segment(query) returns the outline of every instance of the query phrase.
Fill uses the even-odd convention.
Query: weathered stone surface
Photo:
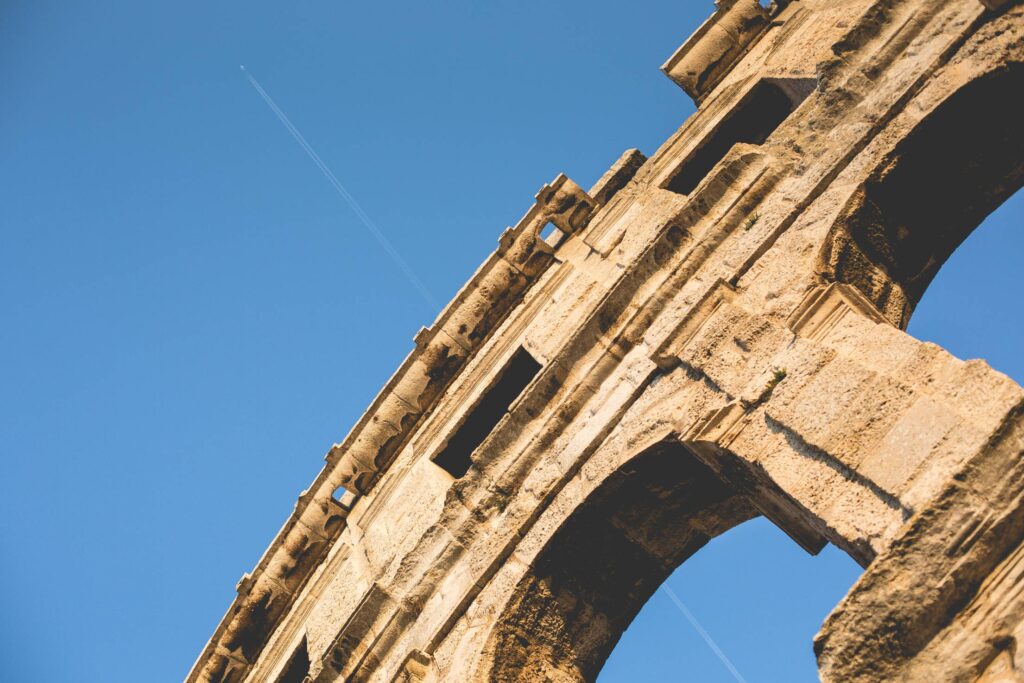
[[[717,10],[712,16],[666,63],[661,69],[695,99],[699,100],[720,82],[747,47],[768,24],[769,12],[755,0],[717,0]]]
[[[256,568],[238,583],[238,596],[189,675],[190,682],[277,681],[302,653],[310,681],[592,681],[623,630],[663,578],[710,539],[754,515],[765,515],[810,553],[832,542],[867,568],[815,640],[825,681],[1021,681],[1024,675],[1024,390],[980,361],[963,361],[902,331],[932,276],[975,226],[1024,182],[1024,8],[1020,3],[967,0],[803,0],[763,7],[753,0],[720,0],[714,15],[668,62],[665,72],[699,101],[699,111],[649,159],[630,149],[588,193],[563,175],[541,188],[534,203],[430,328],[419,332],[412,352],[325,466]],[[437,459],[456,436],[469,444],[458,469]],[[538,372],[514,377],[524,353]]]

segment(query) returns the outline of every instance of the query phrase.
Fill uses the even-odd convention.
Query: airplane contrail
[[[713,639],[703,628],[694,616],[679,598],[673,589],[666,584],[662,584],[663,589],[682,614],[690,623],[706,643],[732,675],[738,683],[748,683]]]
[[[239,67],[250,83],[275,115],[320,170],[340,196],[345,200],[356,215],[435,313],[442,308],[423,283],[351,194],[319,156],[285,114],[243,65]]]

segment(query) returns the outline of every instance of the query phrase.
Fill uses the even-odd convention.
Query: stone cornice
[[[428,415],[443,392],[474,353],[554,261],[554,246],[541,238],[541,231],[550,222],[565,236],[583,231],[599,204],[563,173],[539,190],[534,203],[518,223],[501,234],[498,248],[479,268],[429,328],[423,328],[414,338],[415,346],[344,440],[327,452],[325,465],[309,489],[301,494],[293,512],[253,570],[238,581],[236,597],[186,680],[235,680],[252,666],[276,623],[345,526],[345,517],[359,495],[368,493],[423,418]],[[593,189],[606,202],[636,172],[643,156],[630,149]],[[347,495],[336,495],[341,487]]]
[[[715,13],[660,67],[664,73],[699,103],[703,100],[762,35],[770,24],[770,19],[777,7],[765,8],[756,0],[717,0]]]

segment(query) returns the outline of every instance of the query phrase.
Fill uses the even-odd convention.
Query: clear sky
[[[657,67],[712,10],[712,2],[324,2],[145,2],[9,0],[0,7],[0,316],[0,535],[0,680],[22,683],[180,681],[230,603],[237,579],[255,563],[320,467],[328,446],[342,437],[410,348],[413,333],[436,316],[238,71],[245,63],[352,193],[437,300],[446,302],[530,204],[536,190],[562,170],[586,188],[629,146],[651,153],[694,109],[687,96],[659,73]],[[716,540],[667,582],[748,683],[815,680],[810,638],[860,570],[833,547],[811,559],[768,523],[754,521]],[[958,252],[927,296],[910,330],[965,357],[983,357],[1018,380],[1024,377],[1019,257],[1024,246],[1024,202],[1018,195]],[[659,591],[626,635],[602,675],[602,683],[679,680],[684,665],[697,681],[736,681],[664,591]]]

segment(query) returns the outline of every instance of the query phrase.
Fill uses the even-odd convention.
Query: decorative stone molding
[[[401,669],[392,680],[391,683],[430,683],[434,680],[433,673],[433,658],[428,654],[419,650],[414,650],[407,658]]]
[[[768,10],[755,0],[717,0],[715,13],[675,52],[661,68],[664,73],[698,102],[722,80],[748,48],[762,33],[768,24],[770,16]]]
[[[194,669],[193,676],[216,683],[233,683],[248,671],[273,628],[313,569],[342,531],[354,494],[366,494],[394,459],[420,418],[429,411],[468,359],[525,294],[528,289],[553,261],[553,248],[539,237],[548,221],[568,236],[584,229],[598,206],[578,185],[562,174],[541,188],[532,207],[514,228],[506,229],[496,250],[439,316],[434,325],[417,333],[412,351],[344,441],[334,445],[325,458],[328,463],[309,491],[300,496],[294,513],[253,572],[239,583],[239,594]],[[346,508],[333,497],[340,487],[348,491]]]
[[[693,308],[691,313],[681,320],[652,355],[651,359],[660,367],[664,369],[671,369],[678,364],[681,351],[693,338],[704,324],[713,316],[720,306],[734,300],[736,296],[736,288],[723,280],[719,280],[714,287],[710,288],[701,301]]]
[[[854,287],[837,282],[812,288],[787,321],[788,326],[797,334],[816,340],[824,338],[849,315],[859,315],[878,323],[888,322],[867,298]]]
[[[740,401],[733,401],[718,409],[711,411],[681,435],[680,440],[707,466],[736,490],[745,492],[750,502],[760,513],[773,522],[810,554],[818,554],[828,542],[824,535],[807,521],[808,515],[793,498],[780,489],[762,469],[730,453],[728,448],[744,429],[751,418],[751,407]]]
[[[340,677],[344,680],[348,680],[367,654],[369,649],[388,627],[400,607],[392,597],[377,583],[373,583],[370,588],[337,636],[321,663],[321,671],[314,681],[330,681]]]
[[[366,494],[378,477],[391,463],[420,417],[430,408],[467,359],[521,298],[527,288],[552,262],[554,248],[541,238],[541,230],[550,222],[565,235],[574,235],[586,226],[597,207],[589,195],[562,173],[550,184],[544,185],[537,193],[535,203],[517,225],[502,234],[498,249],[441,315],[435,327],[417,335],[417,346],[343,443],[335,445],[328,455],[329,462],[337,462],[337,485]]]
[[[634,178],[643,164],[647,161],[647,157],[637,149],[628,149],[621,156],[605,173],[590,190],[589,194],[598,205],[605,205]]]

